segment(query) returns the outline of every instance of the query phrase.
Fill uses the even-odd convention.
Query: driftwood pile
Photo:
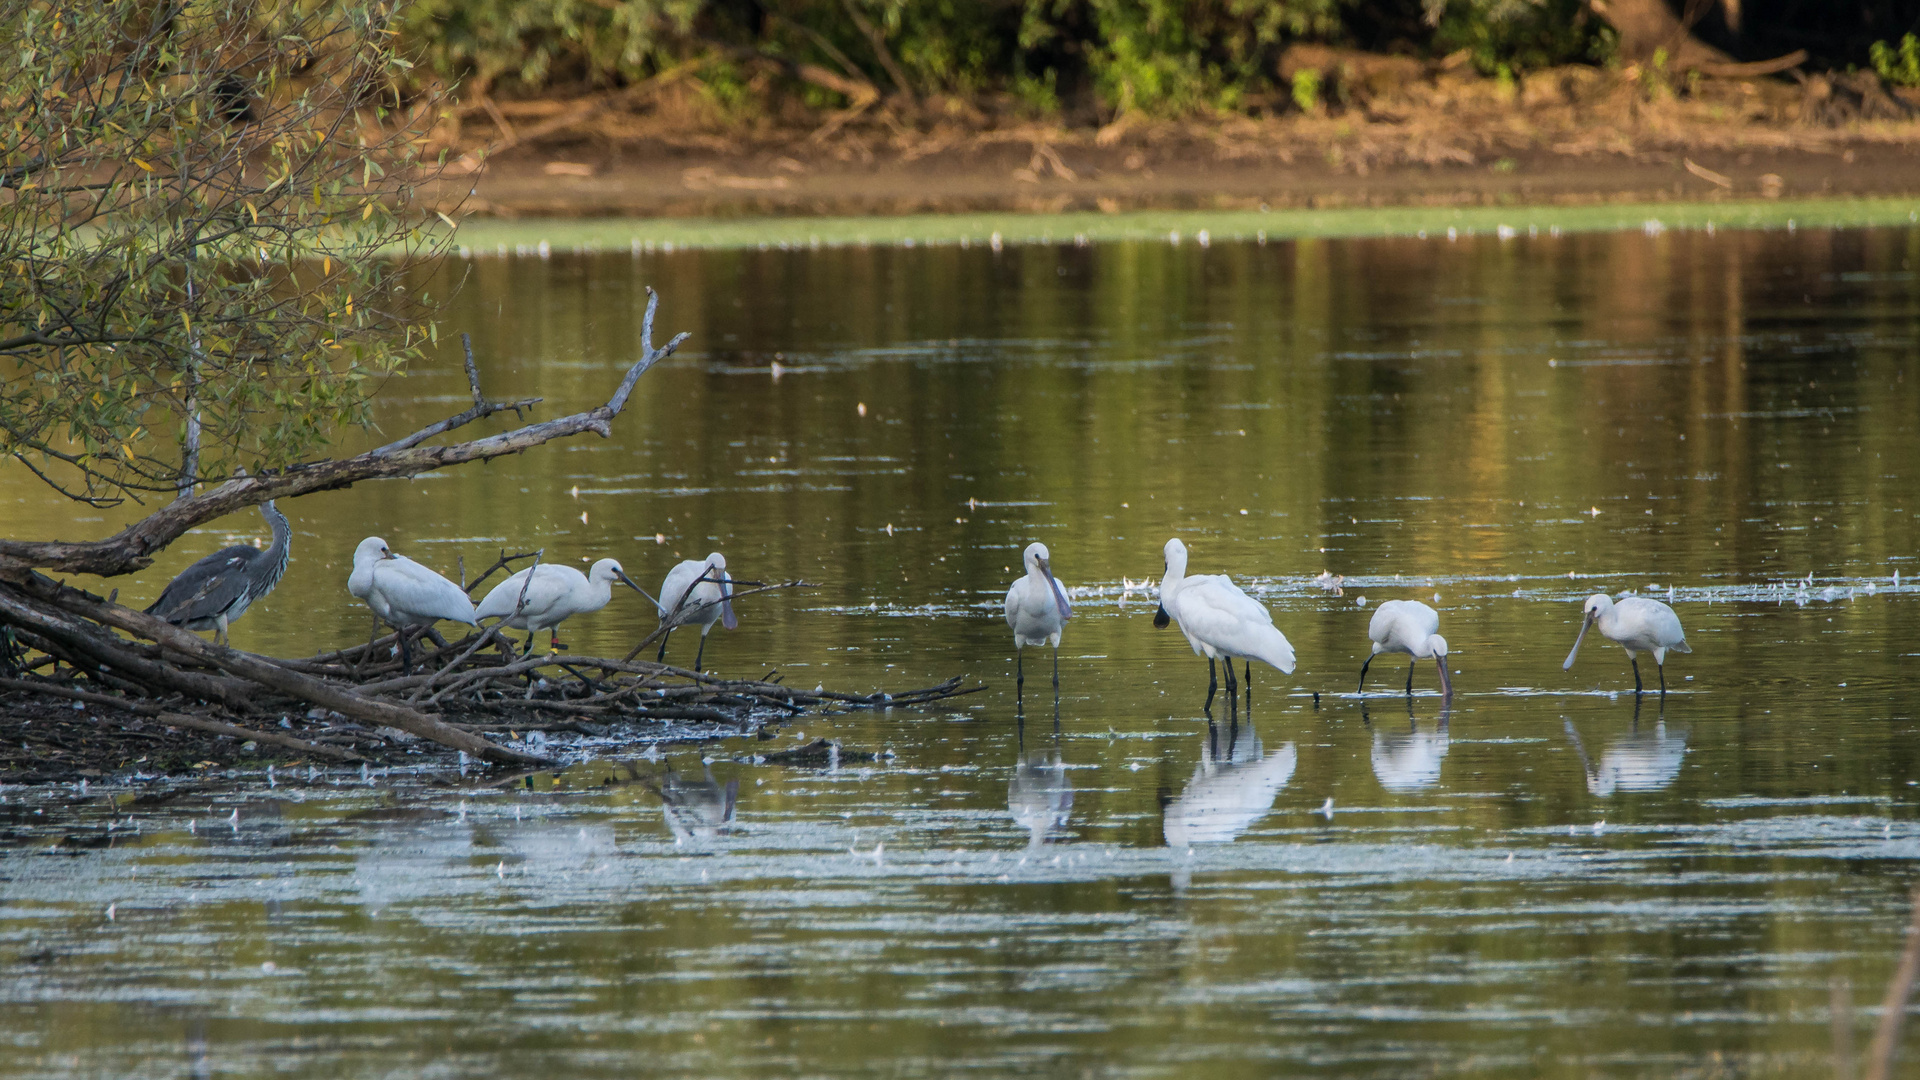
[[[508,410],[519,416],[539,401],[487,402],[470,351],[466,360],[473,407],[377,449],[350,458],[320,461],[274,473],[234,477],[182,497],[107,539],[87,542],[0,540],[0,696],[27,694],[99,706],[95,724],[160,724],[239,738],[333,758],[356,757],[353,748],[290,734],[292,716],[328,722],[334,716],[360,732],[398,732],[496,763],[531,765],[547,759],[507,736],[516,731],[565,728],[593,732],[619,721],[720,724],[739,732],[816,707],[845,708],[922,704],[963,692],[958,680],[894,695],[799,690],[783,685],[775,671],[758,680],[726,680],[636,658],[650,636],[623,659],[513,655],[495,628],[424,652],[411,649],[412,670],[401,670],[392,635],[359,647],[297,660],[271,658],[227,648],[152,616],[68,584],[48,574],[122,575],[151,566],[153,554],[193,527],[262,502],[522,452],[551,440],[591,432],[606,436],[642,374],[676,350],[685,333],[656,349],[651,340],[657,299],[650,289],[639,356],[604,406],[465,442],[427,446],[428,440]],[[766,586],[751,583],[735,597],[802,582]]]

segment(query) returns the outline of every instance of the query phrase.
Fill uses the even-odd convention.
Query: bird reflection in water
[[[1414,715],[1413,704],[1409,698],[1407,708],[1407,731],[1388,730],[1386,726],[1374,726],[1364,700],[1361,709],[1362,720],[1372,732],[1371,764],[1379,783],[1389,792],[1414,792],[1436,785],[1440,778],[1442,763],[1449,750],[1450,740],[1449,728],[1450,704],[1443,706],[1436,721],[1423,731]]]
[[[1597,796],[1609,796],[1616,792],[1644,792],[1661,790],[1672,784],[1681,770],[1686,749],[1687,730],[1668,731],[1662,711],[1651,726],[1642,727],[1636,702],[1635,719],[1628,731],[1609,742],[1596,763],[1591,757],[1581,737],[1571,720],[1564,721],[1566,734],[1580,758],[1590,793]]]
[[[662,800],[665,820],[677,843],[726,835],[731,831],[728,827],[734,819],[739,781],[735,777],[723,785],[714,778],[709,767],[703,764],[703,779],[689,779],[668,769],[661,780],[649,784]]]
[[[1073,791],[1060,748],[1059,701],[1055,698],[1052,733],[1047,747],[1031,750],[1025,747],[1025,715],[1016,712],[1018,754],[1008,789],[1008,810],[1015,823],[1028,832],[1030,848],[1036,848],[1055,838],[1066,836],[1073,803]]]
[[[1277,795],[1289,783],[1297,764],[1297,750],[1291,742],[1266,755],[1250,717],[1217,725],[1210,722],[1198,766],[1180,795],[1163,802],[1163,833],[1169,848],[1185,848],[1196,844],[1227,843],[1241,835],[1269,811]]]

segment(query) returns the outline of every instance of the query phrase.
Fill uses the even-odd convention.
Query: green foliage
[[[281,468],[308,456],[343,426],[367,424],[369,397],[380,378],[399,371],[429,327],[399,281],[401,266],[375,253],[414,234],[402,219],[415,144],[407,123],[431,119],[432,101],[399,113],[393,90],[409,66],[393,53],[386,8],[348,0],[320,9],[232,0],[163,7],[137,0],[106,0],[92,5],[23,4],[0,33],[0,88],[11,120],[0,135],[0,293],[0,451],[75,497],[100,503],[249,469]]]
[[[703,5],[699,0],[416,0],[401,7],[397,27],[410,49],[418,51],[424,66],[449,80],[462,80],[486,91],[503,82],[523,91],[535,91],[554,83],[585,82],[597,85],[634,81],[655,71],[663,58],[671,60],[673,39],[688,32]]]
[[[1894,86],[1907,87],[1920,86],[1920,38],[1908,33],[1902,38],[1897,47],[1890,46],[1884,41],[1876,41],[1869,47],[1869,56],[1872,67],[1886,83]]]
[[[1467,49],[1477,70],[1493,77],[1504,67],[1509,75],[1570,63],[1609,63],[1617,53],[1618,36],[1612,27],[1588,14],[1586,0],[1428,0],[1430,12],[1437,13],[1433,42],[1434,50],[1442,54]]]
[[[1296,106],[1304,112],[1312,112],[1319,109],[1322,78],[1321,73],[1315,69],[1303,69],[1296,72],[1292,80],[1291,97]]]

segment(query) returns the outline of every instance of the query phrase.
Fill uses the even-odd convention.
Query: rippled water
[[[1918,231],[1794,231],[1409,240],[714,252],[474,260],[448,330],[471,330],[491,394],[546,396],[545,416],[602,399],[632,355],[647,283],[662,292],[662,329],[694,331],[686,351],[647,377],[615,432],[466,470],[299,499],[288,579],[233,630],[238,646],[290,654],[364,640],[364,613],[343,591],[350,548],[371,530],[431,565],[479,569],[503,546],[575,561],[610,553],[650,586],[675,559],[722,549],[740,577],[817,580],[816,590],[751,598],[706,653],[724,671],[855,688],[916,686],[961,673],[990,687],[948,709],[805,718],[778,739],[594,759],[534,777],[331,771],[0,792],[0,1072],[11,1076],[982,1075],[1828,1075],[1833,979],[1846,980],[1862,1043],[1901,942],[1919,840],[1915,703]],[[1151,628],[1161,543],[1179,534],[1200,572],[1229,572],[1270,605],[1301,657],[1293,677],[1256,669],[1249,708],[1202,715],[1205,668],[1175,631]],[[1024,543],[1038,537],[1074,594],[1057,715],[1043,676],[1015,713],[1010,639],[996,609]],[[1628,590],[1673,601],[1695,652],[1670,658],[1670,695],[1635,700],[1625,655],[1598,639],[1563,673],[1584,595]],[[1424,599],[1441,611],[1458,691],[1447,707],[1428,663],[1402,696],[1403,663],[1384,658],[1355,696],[1369,607],[1388,598]],[[459,409],[465,390],[453,354],[390,387],[382,423],[393,433]],[[5,470],[0,499],[24,536],[106,532]],[[187,538],[122,594],[147,598],[192,557],[265,528],[245,515]],[[623,651],[651,622],[626,598],[573,630],[579,652]],[[770,764],[762,755],[822,736],[840,740],[844,759],[825,769]]]

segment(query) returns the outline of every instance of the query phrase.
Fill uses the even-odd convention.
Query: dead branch
[[[710,576],[712,572],[711,566],[684,591],[680,599],[666,616],[662,618],[656,629],[647,635],[624,657],[624,661],[630,662],[650,644],[656,641],[673,628],[673,619],[680,614],[696,586],[702,582],[711,582],[724,585],[747,585],[752,587],[728,594],[723,601],[703,602],[695,606],[698,611],[724,603],[760,593],[783,589],[818,586],[812,583],[799,579],[776,583],[725,581]]]
[[[1868,1080],[1885,1080],[1890,1075],[1899,1044],[1900,1034],[1916,978],[1920,973],[1920,886],[1913,890],[1912,915],[1905,936],[1905,943],[1897,967],[1887,987],[1877,1028],[1868,1050],[1864,1077]]]
[[[277,473],[236,477],[195,496],[178,499],[111,537],[89,542],[0,540],[0,579],[19,582],[34,569],[114,577],[151,566],[152,555],[192,528],[238,510],[270,500],[347,487],[365,480],[412,476],[442,468],[521,452],[547,442],[591,431],[610,438],[610,422],[623,410],[639,378],[671,353],[689,336],[682,332],[660,348],[652,345],[652,329],[659,296],[649,287],[641,341],[643,351],[605,404],[587,411],[471,441],[447,445],[423,446],[418,442],[450,428],[445,420],[388,446],[347,459],[322,461]]]
[[[188,728],[232,737],[238,739],[269,743],[295,750],[338,760],[357,761],[365,760],[362,756],[352,751],[311,742],[277,732],[252,729],[224,722],[196,717],[177,712],[168,712],[158,715],[158,722],[171,726]]]

